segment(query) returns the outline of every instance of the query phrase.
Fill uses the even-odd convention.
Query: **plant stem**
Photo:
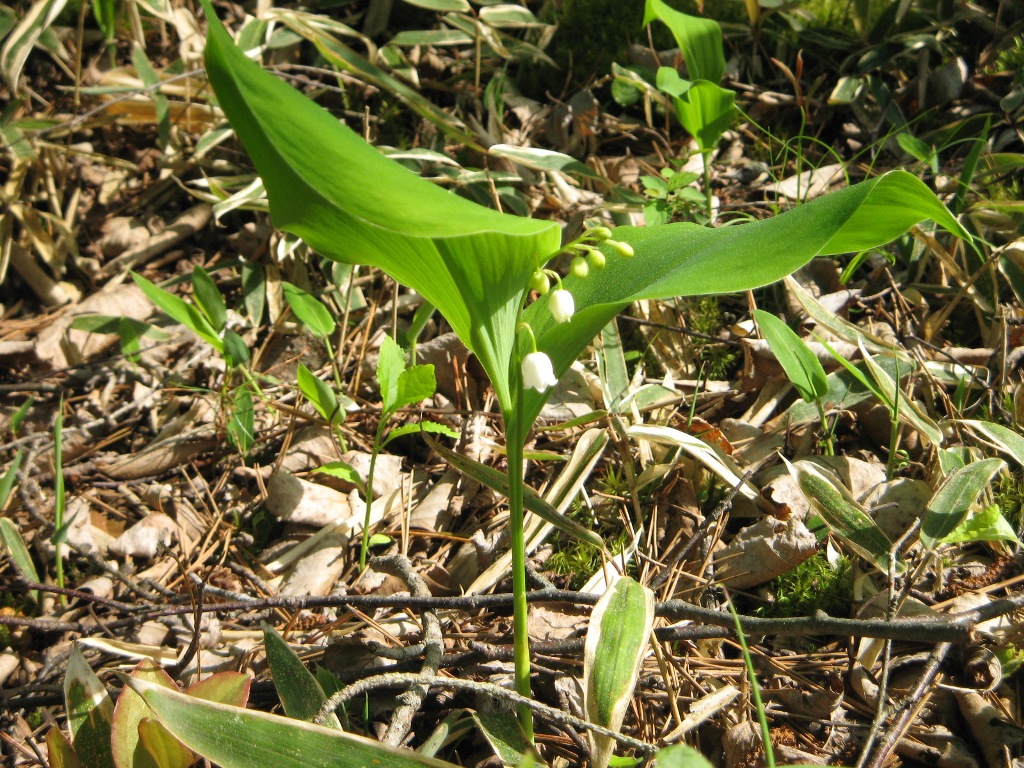
[[[525,554],[524,515],[524,473],[523,462],[526,431],[521,423],[522,403],[522,382],[515,382],[514,407],[505,412],[506,427],[511,537],[513,600],[514,619],[513,630],[513,648],[515,688],[517,693],[527,698],[531,698],[530,671],[530,655],[528,631],[528,612]],[[533,742],[533,715],[529,708],[520,704],[517,709],[520,723],[529,742]]]
[[[708,225],[710,226],[714,218],[713,201],[713,197],[710,178],[710,153],[702,151],[703,171],[703,182],[707,207]]]
[[[823,438],[822,442],[827,456],[834,456],[834,447],[832,431],[827,420],[827,415],[825,410],[823,401],[820,397],[815,400],[822,426]]]
[[[751,693],[757,713],[765,751],[765,763],[767,768],[775,768],[775,758],[768,724],[764,706],[760,694],[760,690],[755,669],[738,614],[730,597],[728,601],[729,610],[732,615],[737,635],[741,648],[747,673],[751,686]]]
[[[373,500],[373,485],[376,463],[381,447],[384,430],[390,414],[386,412],[382,412],[377,428],[371,455],[364,494],[365,508],[360,554],[360,560],[359,567],[361,572],[365,570],[369,543],[370,520]]]

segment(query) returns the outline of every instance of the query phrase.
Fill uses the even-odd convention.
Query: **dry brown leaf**
[[[772,517],[766,517],[757,523],[741,530],[728,545],[718,551],[715,556],[717,579],[732,589],[745,589],[765,582],[794,568],[817,553],[817,538],[806,527],[802,521],[794,517],[781,521]]]

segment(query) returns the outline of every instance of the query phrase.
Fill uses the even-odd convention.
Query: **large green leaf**
[[[672,96],[677,117],[681,123],[694,138],[701,150],[711,150],[716,146],[722,135],[731,125],[737,114],[734,93],[708,80],[687,81],[681,78],[676,70],[670,67],[660,67],[656,75],[658,88]]]
[[[562,285],[573,294],[577,310],[570,323],[555,324],[543,298],[526,308],[523,319],[535,330],[539,348],[551,357],[556,375],[561,375],[607,322],[635,300],[736,292],[769,284],[798,269],[813,257],[857,251],[887,243],[921,221],[931,219],[962,238],[971,237],[921,180],[903,171],[894,171],[814,200],[782,214],[756,222],[712,229],[684,222],[655,227],[618,227],[612,237],[631,246],[636,256],[625,259],[608,246],[603,247],[608,266],[602,270],[592,270],[586,279],[565,278]],[[546,397],[531,390],[525,393],[524,421],[529,424],[542,406]]]
[[[385,157],[337,119],[251,61],[234,44],[207,4],[209,27],[205,66],[221,105],[264,180],[275,225],[297,235],[322,254],[335,260],[376,265],[400,282],[413,287],[440,310],[459,336],[476,354],[492,380],[503,406],[510,405],[509,370],[517,318],[529,276],[560,248],[560,230],[557,224],[507,215],[475,204],[420,178]]]
[[[724,56],[721,27],[713,20],[692,16],[675,10],[662,0],[646,0],[644,22],[645,26],[657,18],[668,26],[680,47],[690,78],[694,80],[707,80],[717,84],[724,74],[726,61]]]
[[[190,749],[225,768],[250,768],[255,765],[277,768],[360,768],[377,765],[393,768],[420,768],[424,766],[452,768],[451,763],[422,756],[410,751],[384,745],[363,737],[271,714],[197,699],[146,681],[126,679],[126,683],[146,701],[161,724]]]

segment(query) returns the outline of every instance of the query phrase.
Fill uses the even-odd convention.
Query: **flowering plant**
[[[889,241],[923,219],[932,219],[964,238],[969,235],[918,178],[900,170],[868,180],[767,220],[717,229],[682,223],[651,227],[598,228],[568,247],[574,253],[569,273],[561,278],[545,266],[562,249],[558,224],[502,214],[447,192],[384,157],[334,117],[246,57],[216,19],[208,0],[203,0],[210,26],[206,54],[207,72],[220,104],[263,178],[275,226],[298,235],[322,255],[340,261],[375,265],[422,295],[437,308],[487,372],[505,421],[509,473],[516,680],[517,692],[529,697],[530,684],[523,518],[524,443],[553,385],[606,323],[635,300],[747,290],[778,280],[816,256],[863,250]],[[528,710],[520,710],[525,731],[533,734]],[[542,295],[528,304],[530,288]],[[547,291],[553,276],[559,288]]]

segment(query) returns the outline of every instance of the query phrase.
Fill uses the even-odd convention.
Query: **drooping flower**
[[[551,387],[557,385],[557,379],[554,374],[552,362],[546,354],[541,352],[534,352],[526,355],[522,362],[522,373],[524,387],[532,389],[542,393]]]
[[[572,295],[569,291],[562,289],[558,289],[551,293],[549,301],[549,308],[553,318],[558,323],[568,322],[574,314],[575,308],[574,300]]]

